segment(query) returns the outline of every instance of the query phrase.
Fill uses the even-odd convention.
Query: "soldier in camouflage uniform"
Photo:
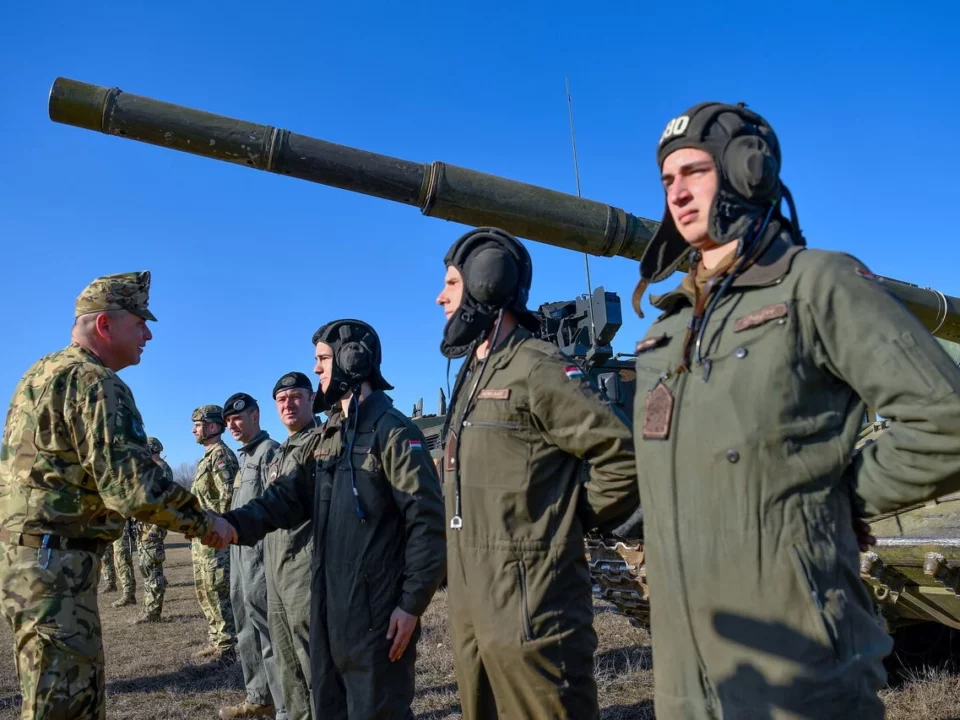
[[[181,532],[201,536],[224,523],[203,510],[195,497],[183,488],[166,480],[150,456],[141,417],[130,389],[115,373],[139,362],[144,345],[153,337],[145,322],[156,319],[147,308],[150,277],[148,271],[107,276],[94,280],[78,297],[70,346],[39,359],[18,382],[7,414],[0,453],[0,608],[13,633],[18,676],[22,695],[21,720],[64,718],[75,720],[102,720],[105,716],[104,661],[97,597],[101,558],[106,546],[120,535],[126,517],[133,517]]]
[[[137,522],[131,519],[127,519],[121,535],[112,545],[114,566],[119,577],[121,597],[112,603],[112,607],[117,608],[136,604],[135,595],[136,582],[133,560],[133,554],[135,539],[138,533]]]
[[[164,541],[168,530],[158,525],[142,523],[137,538],[137,547],[140,569],[144,582],[143,605],[143,614],[134,622],[142,623],[159,621],[162,611],[163,602],[167,581],[163,573],[163,562],[165,558]],[[156,437],[148,437],[148,445],[155,463],[160,466],[164,476],[168,481],[173,482],[173,471],[160,455],[164,447]]]
[[[198,535],[192,541],[192,554],[197,598],[209,625],[209,645],[194,655],[194,660],[231,662],[235,661],[236,632],[230,596],[230,550],[218,550],[203,545]],[[219,405],[205,405],[195,409],[192,414],[194,437],[205,449],[197,468],[191,490],[204,508],[222,514],[230,509],[234,480],[239,470],[239,464],[236,455],[221,439],[226,425]]]
[[[103,592],[112,592],[117,591],[117,575],[114,560],[113,543],[108,543],[101,559],[102,564]]]

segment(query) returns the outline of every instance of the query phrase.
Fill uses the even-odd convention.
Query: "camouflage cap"
[[[75,317],[90,313],[108,310],[126,310],[150,321],[156,321],[156,317],[148,310],[149,289],[151,276],[149,270],[103,276],[95,279],[79,295],[76,302]]]
[[[163,445],[157,438],[153,437],[147,437],[147,446],[152,454],[160,454],[163,450]]]
[[[192,414],[192,422],[199,422],[203,421],[210,422],[215,422],[221,425],[225,426],[225,422],[223,416],[223,411],[221,407],[217,405],[204,405],[195,409]]]

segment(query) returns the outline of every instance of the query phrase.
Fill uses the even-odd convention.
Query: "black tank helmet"
[[[539,319],[526,307],[532,282],[532,261],[525,247],[511,234],[501,229],[492,227],[480,227],[466,233],[453,243],[443,259],[446,267],[454,266],[463,277],[463,293],[460,305],[448,321],[444,329],[441,351],[447,358],[460,358],[469,353],[471,347],[493,329],[496,320],[502,310],[510,310],[522,325],[535,333],[540,327]]]
[[[374,329],[367,323],[354,319],[342,319],[322,325],[314,334],[312,340],[314,345],[321,342],[330,346],[333,352],[333,372],[329,386],[325,392],[318,388],[313,405],[313,412],[329,412],[349,391],[356,391],[364,380],[369,381],[374,390],[390,390],[394,388],[382,376],[380,368],[382,357],[380,340]]]
[[[718,178],[717,194],[711,207],[708,222],[710,236],[717,244],[739,241],[738,255],[745,251],[743,244],[755,227],[772,214],[782,220],[781,203],[784,198],[790,204],[794,241],[803,244],[790,192],[780,180],[781,152],[777,137],[769,123],[742,103],[735,105],[704,101],[669,121],[658,142],[657,161],[660,168],[668,155],[681,148],[697,148],[710,153],[716,166]],[[661,281],[673,273],[688,255],[691,249],[679,233],[666,203],[661,225],[643,254],[640,263],[640,280],[633,298],[634,308],[641,317],[640,301],[647,284]]]

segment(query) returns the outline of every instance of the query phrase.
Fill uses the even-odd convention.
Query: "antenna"
[[[571,137],[577,193],[578,197],[582,197],[575,136],[571,91],[568,77],[565,75],[565,80],[567,96],[569,121]],[[589,261],[589,254],[584,252],[586,278],[587,286],[587,305],[590,322],[590,340],[591,346],[595,345],[595,327],[593,313],[593,303]]]

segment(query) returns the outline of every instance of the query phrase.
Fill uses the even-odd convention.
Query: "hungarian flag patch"
[[[575,366],[569,366],[564,369],[564,371],[569,380],[579,380],[583,379],[584,375],[582,371],[579,367]]]
[[[409,440],[409,449],[418,451],[422,450],[422,442],[418,440]]]

